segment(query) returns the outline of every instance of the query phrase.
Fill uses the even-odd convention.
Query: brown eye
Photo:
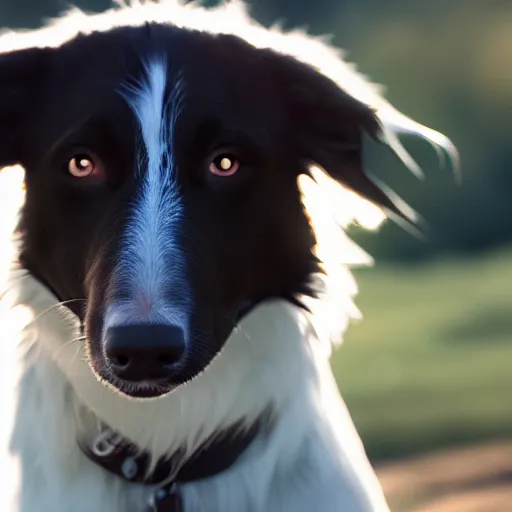
[[[238,171],[240,167],[240,163],[234,155],[230,154],[221,154],[211,161],[209,168],[210,172],[216,175],[221,176],[230,176],[234,174]]]
[[[71,175],[78,178],[82,178],[91,176],[101,174],[101,163],[90,155],[86,154],[81,154],[73,157],[68,163],[68,170]]]

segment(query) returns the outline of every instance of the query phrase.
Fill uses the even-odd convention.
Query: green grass
[[[357,302],[364,315],[363,322],[352,325],[341,348],[333,356],[333,367],[339,385],[372,459],[392,458],[437,448],[497,437],[512,436],[512,251],[501,251],[478,259],[464,260],[454,259],[419,267],[377,267],[357,271],[360,293]]]

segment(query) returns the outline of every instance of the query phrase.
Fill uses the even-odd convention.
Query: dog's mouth
[[[202,357],[174,372],[167,378],[159,379],[146,378],[139,381],[131,381],[120,378],[113,373],[111,368],[104,364],[101,364],[102,370],[95,370],[96,366],[93,361],[88,362],[92,370],[98,377],[101,382],[114,391],[129,398],[142,400],[155,399],[170,394],[175,390],[200,377],[222,353],[224,349],[224,344],[221,348],[207,358]]]
[[[241,321],[260,301],[252,301],[243,304],[229,323],[219,330],[211,330],[209,334],[196,332],[194,336],[188,336],[175,326],[165,325],[127,325],[115,328],[113,333],[107,334],[101,343],[94,342],[94,337],[87,338],[89,367],[100,381],[115,392],[134,399],[149,399],[161,397],[188,383],[201,375],[222,353],[228,340],[238,328]]]
[[[106,357],[102,349],[99,354],[94,354],[94,348],[89,353],[89,366],[100,381],[115,392],[133,399],[149,399],[161,397],[188,383],[198,377],[207,370],[214,360],[218,358],[224,349],[225,343],[237,326],[234,327],[222,344],[216,344],[197,343],[201,348],[187,350],[179,361],[160,364],[153,366],[149,365],[135,377],[131,374],[127,374],[127,378],[122,378],[125,374]]]
[[[142,400],[145,399],[155,399],[166,395],[170,393],[179,386],[168,381],[164,380],[156,381],[152,380],[148,380],[137,382],[130,382],[119,379],[110,373],[109,375],[102,378],[103,383],[116,392],[129,398]]]
[[[89,361],[89,365],[92,371],[102,383],[112,390],[117,393],[133,399],[149,399],[161,397],[170,393],[188,382],[204,371],[209,364],[205,364],[197,368],[189,368],[184,364],[171,368],[169,374],[162,378],[153,378],[150,370],[146,376],[141,376],[140,380],[134,380],[124,379],[115,373],[110,365],[103,360],[99,361],[92,358]],[[215,354],[211,359],[216,358]]]

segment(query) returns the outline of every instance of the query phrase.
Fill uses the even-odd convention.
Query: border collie
[[[300,33],[259,27],[237,1],[212,9],[171,1],[118,4],[105,13],[89,15],[75,9],[38,30],[0,35],[0,160],[3,188],[4,232],[13,224],[12,254],[15,264],[8,269],[2,305],[0,467],[2,512],[142,512],[146,510],[197,512],[383,512],[389,509],[329,368],[329,350],[357,312],[352,300],[356,291],[349,267],[369,262],[341,231],[331,231],[380,212],[411,221],[412,214],[363,169],[363,141],[372,139],[391,147],[409,169],[420,171],[398,140],[401,133],[419,134],[456,160],[455,149],[447,138],[401,115],[327,43]]]

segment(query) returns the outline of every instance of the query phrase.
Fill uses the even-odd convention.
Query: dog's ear
[[[287,104],[290,126],[290,135],[296,151],[305,162],[318,165],[333,178],[366,199],[387,211],[409,220],[408,208],[402,209],[399,198],[391,198],[392,194],[386,188],[372,180],[365,172],[363,164],[363,137],[365,133],[376,140],[382,135],[380,122],[376,112],[369,106],[359,101],[345,91],[335,82],[312,67],[302,63],[293,58],[268,51],[266,55],[268,64],[281,92],[281,99]]]
[[[23,156],[23,141],[30,113],[38,99],[38,93],[46,68],[47,58],[51,50],[39,48],[30,48],[0,54],[0,168],[20,162]]]

